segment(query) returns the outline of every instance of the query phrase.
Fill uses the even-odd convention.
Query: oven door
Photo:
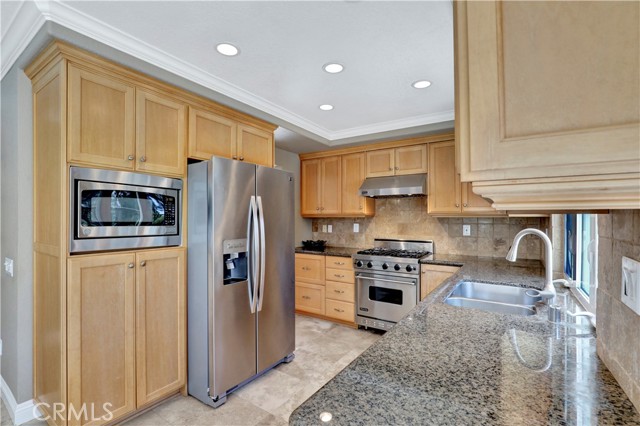
[[[395,275],[386,275],[373,273],[359,273],[356,275],[357,297],[357,315],[370,318],[393,322],[397,322],[405,316],[412,309],[417,305],[418,277],[403,277]]]

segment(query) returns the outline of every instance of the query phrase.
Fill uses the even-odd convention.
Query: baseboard
[[[1,395],[7,409],[14,425],[19,425],[30,421],[36,419],[36,415],[39,415],[39,411],[35,406],[35,401],[32,399],[19,404],[17,403],[11,390],[2,377],[0,375],[0,385]]]

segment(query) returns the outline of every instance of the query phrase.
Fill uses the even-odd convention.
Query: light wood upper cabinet
[[[136,253],[136,365],[137,387],[137,406],[140,407],[162,398],[180,389],[186,383],[186,348],[185,257],[183,248],[173,250],[147,251]]]
[[[274,148],[273,133],[262,130],[246,125],[240,124],[237,128],[237,155],[239,160],[269,167],[273,167],[274,161]]]
[[[109,76],[70,64],[68,68],[68,161],[89,163],[94,165],[127,169],[133,169],[135,156],[135,89],[133,85]]]
[[[189,132],[188,157],[207,160],[214,156],[218,156],[228,158],[237,158],[236,140],[237,134],[237,123],[228,119],[200,109],[189,107]]]
[[[370,216],[375,213],[375,201],[369,197],[363,197],[359,195],[359,189],[365,179],[366,173],[366,155],[362,153],[342,155],[341,161],[342,165],[342,183],[341,187],[342,205],[342,213],[348,215],[361,215]]]
[[[412,174],[427,173],[428,169],[427,154],[428,149],[426,144],[415,145],[397,148],[395,150],[395,175],[403,175]]]
[[[640,204],[640,141],[640,105],[638,101],[640,90],[640,2],[454,2],[455,11],[456,85],[456,136],[459,146],[459,168],[463,181],[472,181],[475,189],[498,206],[511,209],[639,208]]]
[[[102,405],[110,402],[113,418],[119,418],[136,410],[135,341],[135,257],[132,253],[73,258],[68,261],[68,398],[69,404],[77,410],[85,404],[93,403],[96,418],[108,415]],[[70,420],[70,424],[98,425],[107,421],[74,422]]]
[[[375,177],[390,176],[394,175],[395,165],[395,149],[383,149],[381,150],[370,151],[366,152],[366,177]]]
[[[185,167],[186,115],[186,105],[180,101],[137,88],[136,99],[136,126],[137,130],[136,151],[137,170],[178,175],[183,175]]]
[[[341,208],[341,160],[340,156],[333,156],[320,159],[301,161],[301,215],[306,216],[312,216],[333,215],[340,214]]]
[[[428,213],[435,215],[453,215],[457,216],[464,215],[506,215],[505,211],[498,211],[492,207],[491,202],[474,193],[470,183],[460,183],[460,177],[455,168],[455,146],[453,141],[433,143],[429,145],[429,173]]]
[[[425,173],[428,171],[427,152],[427,144],[420,144],[390,149],[386,149],[370,151],[366,152],[367,170],[366,177],[376,177],[413,174]]]

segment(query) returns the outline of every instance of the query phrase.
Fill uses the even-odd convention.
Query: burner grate
[[[418,259],[431,254],[432,253],[428,251],[412,250],[405,250],[382,248],[374,248],[358,251],[357,254],[366,255],[370,255],[390,257],[409,258]]]

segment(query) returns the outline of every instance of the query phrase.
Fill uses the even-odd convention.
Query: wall
[[[621,257],[625,256],[640,261],[640,210],[622,210],[598,216],[598,263],[597,318],[597,352],[636,407],[640,412],[640,316],[621,302]]]
[[[32,398],[32,297],[33,281],[32,270],[33,212],[32,193],[33,189],[32,106],[30,81],[22,71],[14,67],[2,80],[1,142],[0,153],[1,192],[0,259],[7,257],[14,259],[14,277],[10,276],[4,272],[0,273],[0,290],[1,308],[0,333],[3,343],[3,353],[0,373],[19,404]]]
[[[295,219],[295,245],[299,246],[303,240],[311,239],[311,220],[302,218],[300,214],[300,163],[298,155],[281,149],[276,148],[275,153],[275,158],[276,166],[294,174],[295,200],[294,199]]]
[[[327,240],[329,245],[353,247],[373,247],[373,238],[432,239],[435,243],[436,253],[455,254],[477,256],[505,257],[515,234],[524,228],[532,227],[544,230],[546,221],[540,218],[436,218],[427,214],[427,197],[422,197],[376,199],[376,213],[373,218],[361,219],[317,219],[313,221],[313,238]],[[542,251],[540,238],[533,236],[526,236],[521,242],[519,250],[519,258],[534,259],[542,259]],[[471,237],[462,237],[462,224],[471,224]],[[320,232],[323,224],[333,224],[333,233]],[[353,222],[360,223],[360,233],[353,233]]]

